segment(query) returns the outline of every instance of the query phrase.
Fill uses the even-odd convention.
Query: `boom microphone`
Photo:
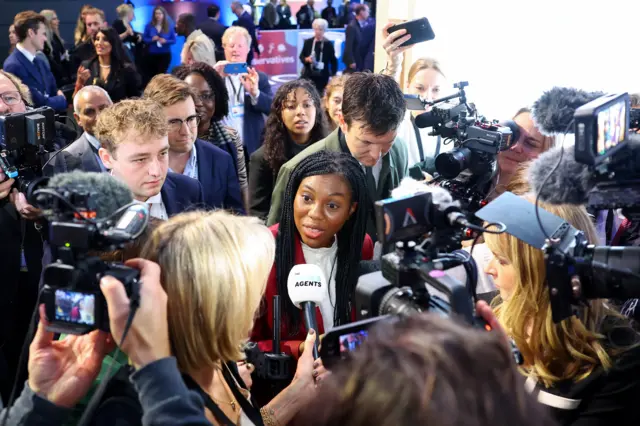
[[[533,118],[537,128],[545,135],[550,136],[567,133],[574,133],[572,123],[576,109],[604,95],[604,92],[587,92],[579,89],[562,87],[555,87],[550,90],[545,92],[533,105]]]
[[[415,117],[415,125],[419,128],[425,128],[432,127],[440,123],[441,121],[440,117],[433,112],[429,111],[420,114]]]
[[[58,192],[79,193],[85,194],[90,201],[92,208],[95,212],[96,218],[105,218],[110,216],[119,209],[133,202],[133,195],[126,185],[107,173],[101,173],[77,171],[59,174],[52,177],[48,180],[47,188]]]
[[[531,165],[528,170],[528,179],[535,194],[540,193],[540,200],[552,204],[565,204],[582,205],[587,203],[589,193],[596,183],[593,173],[587,165],[575,161],[574,146],[565,148],[560,159],[562,147],[556,147],[540,155]]]
[[[287,285],[290,299],[296,307],[303,310],[304,316],[304,320],[307,330],[312,329],[318,333],[318,327],[316,319],[316,308],[317,304],[321,303],[327,293],[326,284],[326,280],[322,271],[317,265],[309,264],[300,264],[294,266],[289,273]],[[313,351],[314,360],[319,357],[318,351],[319,339],[317,336],[314,344]]]

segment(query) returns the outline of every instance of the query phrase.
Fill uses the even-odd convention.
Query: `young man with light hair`
[[[144,98],[156,102],[162,106],[168,125],[168,141],[169,145],[168,158],[170,170],[197,180],[203,185],[206,207],[216,209],[230,209],[239,213],[244,213],[243,203],[240,191],[240,187],[234,164],[235,159],[228,153],[210,143],[197,138],[198,126],[200,118],[195,106],[197,96],[189,84],[173,76],[166,74],[161,74],[154,77],[147,86],[144,93]]]
[[[95,131],[96,136],[101,144],[99,155],[102,161],[111,174],[126,184],[132,192],[135,200],[149,204],[151,216],[163,220],[191,208],[202,207],[204,202],[202,187],[198,181],[169,171],[169,143],[168,139],[169,125],[162,107],[155,102],[147,99],[124,100],[104,110],[98,119]]]

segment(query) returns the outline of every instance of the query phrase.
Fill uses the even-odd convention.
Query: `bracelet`
[[[266,426],[280,426],[280,424],[275,417],[275,411],[272,409],[267,409],[267,407],[264,407],[260,409],[261,416],[265,425]]]

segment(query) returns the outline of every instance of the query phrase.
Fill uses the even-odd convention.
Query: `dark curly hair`
[[[289,271],[295,264],[295,241],[300,238],[294,219],[294,200],[301,182],[306,178],[311,176],[335,174],[344,177],[350,185],[352,203],[357,203],[357,208],[337,233],[338,249],[337,253],[336,288],[336,302],[334,314],[334,325],[340,325],[350,322],[355,286],[358,280],[358,265],[361,260],[363,243],[365,238],[367,221],[371,202],[368,194],[364,170],[352,155],[330,151],[319,151],[303,159],[293,170],[285,189],[282,212],[276,242],[276,273],[278,294],[282,295],[283,317],[294,334],[299,328],[301,317],[300,310],[294,306],[289,296],[287,284]]]
[[[175,67],[172,71],[172,75],[184,81],[190,74],[198,74],[204,78],[210,87],[214,95],[215,110],[212,119],[214,121],[220,121],[229,114],[229,94],[223,78],[216,72],[214,68],[207,64],[202,62],[197,62],[190,65],[182,65]]]
[[[323,139],[327,136],[327,124],[325,115],[324,115],[320,96],[314,84],[304,79],[298,79],[286,83],[281,86],[276,93],[273,100],[271,111],[267,119],[264,132],[264,158],[269,165],[275,176],[277,176],[281,166],[291,158],[289,154],[289,147],[294,143],[291,139],[282,119],[282,113],[289,94],[300,88],[304,89],[308,93],[312,100],[316,109],[315,123],[311,131],[309,142],[311,144]]]

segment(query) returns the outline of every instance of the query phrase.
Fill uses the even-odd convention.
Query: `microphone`
[[[62,195],[66,192],[70,194],[86,194],[86,204],[91,206],[91,210],[94,211],[97,219],[107,218],[123,207],[133,202],[133,195],[126,185],[107,173],[103,173],[76,171],[73,171],[68,173],[57,174],[48,180],[47,187],[50,190],[54,190]],[[74,199],[68,200],[73,204]]]
[[[326,284],[327,282],[321,269],[317,265],[309,264],[300,264],[293,267],[289,273],[287,285],[289,296],[293,304],[298,308],[303,310],[304,316],[304,320],[307,330],[314,329],[318,334],[318,327],[316,319],[316,308],[317,304],[321,303],[327,293]],[[314,346],[313,351],[314,360],[319,357],[318,351],[319,339],[317,336]]]
[[[532,190],[536,195],[540,190],[540,200],[552,204],[565,204],[582,205],[588,202],[588,195],[596,183],[593,173],[588,165],[579,163],[575,160],[574,145],[564,149],[561,160],[560,155],[561,147],[554,148],[540,155],[531,165],[528,170],[528,178]],[[559,158],[561,163],[558,165]],[[554,172],[550,174],[556,168]]]
[[[432,111],[428,111],[415,116],[415,125],[419,128],[423,128],[432,127],[437,124],[441,123],[441,118]]]
[[[604,95],[604,92],[589,92],[573,88],[559,87],[555,87],[550,90],[545,92],[538,100],[534,102],[532,112],[534,122],[539,130],[547,136],[560,135],[566,133],[574,133],[573,126],[569,126],[573,120],[576,109]]]

